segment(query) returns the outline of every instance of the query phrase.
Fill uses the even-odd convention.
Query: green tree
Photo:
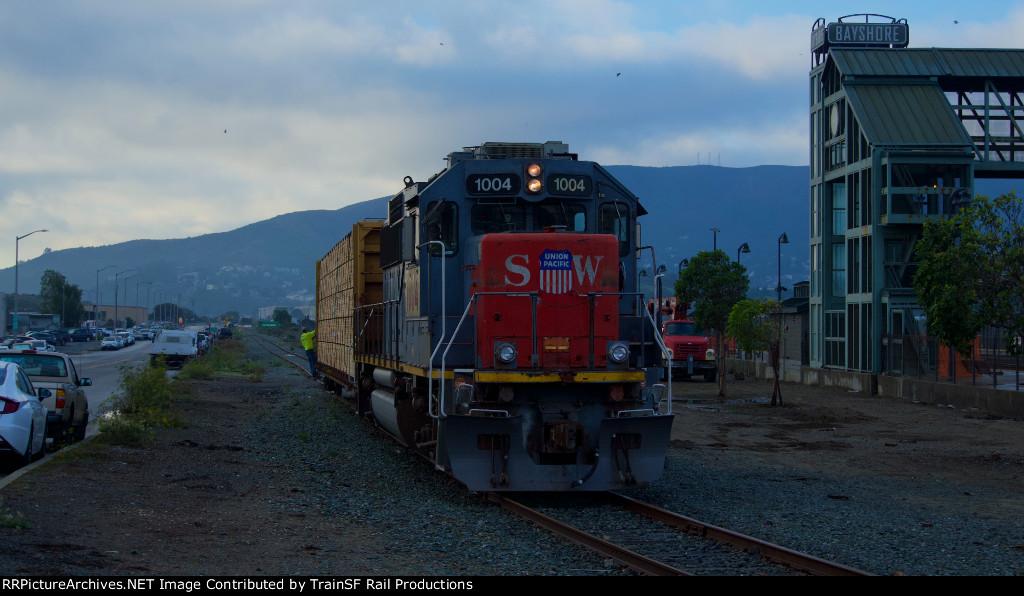
[[[729,315],[726,329],[728,336],[736,339],[738,347],[746,352],[768,351],[770,365],[774,373],[774,388],[769,406],[782,405],[780,378],[780,359],[783,336],[783,326],[781,322],[781,303],[774,299],[763,298],[758,300],[746,299],[735,304]]]
[[[82,290],[76,285],[67,283],[66,278],[56,271],[47,269],[42,276],[40,283],[40,296],[42,300],[41,312],[64,315],[64,326],[76,326],[85,319],[85,310],[81,303]]]
[[[915,249],[919,266],[913,282],[926,316],[928,331],[966,357],[971,354],[974,340],[987,325],[1006,330],[1006,350],[1012,354],[1023,354],[1018,338],[1024,333],[1024,205],[1021,198],[1013,192],[993,199],[980,195],[966,207],[948,218],[927,221]]]
[[[285,325],[291,323],[292,318],[290,313],[284,308],[275,308],[274,313],[273,311],[272,319],[277,322],[281,325]]]
[[[719,385],[719,396],[725,396],[725,365],[724,340],[727,321],[733,306],[744,298],[749,286],[746,270],[740,263],[732,261],[723,250],[701,252],[689,260],[688,264],[681,272],[674,286],[675,295],[682,302],[689,304],[694,308],[693,319],[696,324],[707,329],[713,329],[715,334]]]

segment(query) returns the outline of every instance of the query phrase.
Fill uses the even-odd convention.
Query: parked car
[[[212,347],[213,339],[213,334],[208,331],[197,331],[198,349],[198,354],[203,355],[208,353]]]
[[[93,334],[87,329],[82,328],[78,328],[69,333],[71,341],[78,342],[85,341],[89,341],[93,339]]]
[[[116,335],[109,335],[104,337],[101,341],[100,348],[102,350],[117,350],[124,346],[121,338]]]
[[[28,336],[34,339],[44,340],[55,346],[63,345],[63,341],[57,337],[55,333],[50,331],[38,331],[29,333]]]
[[[232,338],[233,334],[232,330],[228,327],[223,327],[218,330],[218,336],[217,334],[218,339],[223,339]]]
[[[114,334],[121,338],[123,346],[133,345],[135,342],[134,336],[131,332],[124,331]]]
[[[80,440],[84,438],[89,418],[88,401],[83,388],[93,385],[91,379],[80,377],[72,360],[68,355],[61,353],[39,353],[31,351],[0,353],[0,362],[9,362],[17,364],[28,376],[36,388],[48,388],[53,395],[41,401],[47,410],[46,425],[46,435],[60,441]]]
[[[31,462],[43,453],[46,437],[46,409],[41,400],[52,397],[50,390],[43,388],[36,389],[28,377],[16,363],[0,362],[0,454],[9,468],[16,468]]]
[[[62,345],[73,341],[68,330],[63,328],[61,329],[57,329],[52,332],[58,340],[60,340]]]

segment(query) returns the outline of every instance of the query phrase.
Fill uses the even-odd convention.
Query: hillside
[[[248,315],[260,306],[309,304],[315,289],[314,270],[315,262],[350,230],[354,221],[385,216],[386,198],[377,198],[339,209],[289,213],[225,232],[171,240],[137,240],[111,245],[54,251],[21,263],[19,276],[22,293],[37,293],[40,276],[47,269],[59,270],[82,289],[84,300],[95,300],[97,269],[116,264],[99,274],[99,300],[104,303],[113,302],[114,272],[134,269],[120,278],[118,302],[134,305],[149,305],[172,298],[201,314],[217,315],[233,309]],[[670,287],[678,263],[702,250],[711,250],[715,238],[710,228],[718,228],[717,246],[732,256],[744,241],[753,250],[741,259],[751,272],[752,287],[774,288],[778,262],[777,238],[785,231],[791,243],[782,247],[784,286],[808,278],[808,172],[806,167],[764,166],[749,168],[726,168],[711,166],[650,167],[612,166],[607,169],[640,197],[649,215],[641,219],[644,245],[654,246],[658,263],[668,264],[666,287]],[[13,266],[0,273],[0,290],[13,291]]]

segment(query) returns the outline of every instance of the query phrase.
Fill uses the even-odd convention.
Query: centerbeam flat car
[[[662,475],[672,422],[670,382],[663,379],[665,346],[638,290],[639,216],[646,213],[636,197],[599,164],[580,160],[561,142],[542,143],[488,143],[448,154],[446,168],[423,183],[406,176],[403,189],[389,201],[385,221],[362,221],[317,263],[317,367],[331,389],[353,389],[356,408],[401,442],[476,491],[601,491],[648,484]]]

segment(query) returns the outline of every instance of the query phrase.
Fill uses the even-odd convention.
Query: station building
[[[912,282],[919,261],[914,249],[927,219],[948,217],[975,195],[975,182],[983,178],[1024,178],[1024,49],[909,49],[909,27],[906,21],[871,15],[853,15],[829,24],[820,18],[812,30],[812,67],[810,73],[810,223],[809,358],[811,367],[872,373],[902,374],[901,368],[912,365],[920,372],[931,372],[935,357],[925,346],[922,312]]]

